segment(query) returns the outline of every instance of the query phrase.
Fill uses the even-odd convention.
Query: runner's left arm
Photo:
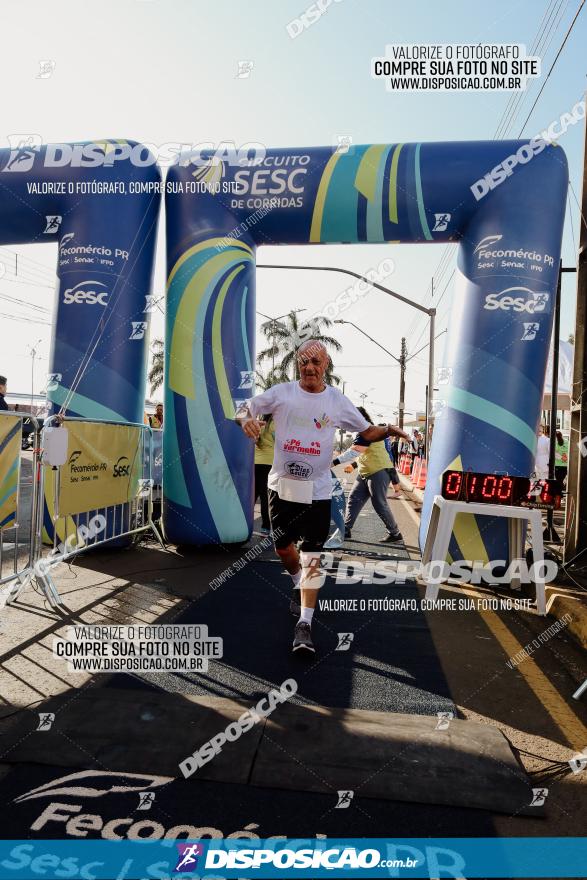
[[[352,430],[357,431],[362,439],[371,442],[382,440],[387,437],[396,436],[402,437],[409,440],[409,436],[402,430],[392,425],[382,426],[376,426],[368,423],[351,401],[342,394],[341,407],[339,415],[339,426],[347,430]]]

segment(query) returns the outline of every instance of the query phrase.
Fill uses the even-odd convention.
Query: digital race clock
[[[555,480],[530,478],[505,475],[448,470],[443,473],[441,494],[444,499],[469,502],[508,505],[542,509],[560,509],[562,491],[560,483]]]

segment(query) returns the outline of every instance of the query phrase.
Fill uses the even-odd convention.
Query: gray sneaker
[[[291,598],[289,607],[290,613],[294,616],[299,619],[301,614],[300,593],[300,589],[294,589]]]
[[[293,652],[300,650],[306,650],[315,653],[315,649],[312,641],[310,624],[299,620],[294,631]]]

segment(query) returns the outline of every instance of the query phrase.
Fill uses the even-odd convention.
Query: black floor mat
[[[496,836],[490,814],[484,811],[355,797],[346,809],[336,809],[336,795],[257,788],[250,786],[190,780],[178,780],[151,788],[156,796],[149,810],[138,811],[137,779],[85,777],[83,771],[39,765],[20,765],[2,779],[2,839],[80,839],[67,824],[83,813],[95,816],[94,822],[84,826],[84,839],[101,838],[101,828],[112,820],[122,818],[118,833],[126,837],[132,823],[143,822],[143,836],[159,834],[148,823],[158,823],[166,834],[175,826],[192,826],[174,832],[193,838],[233,835],[238,832],[263,838],[279,835],[295,838],[323,835],[330,837],[393,837],[454,836],[456,828],[460,836]],[[40,797],[15,801],[38,787],[69,776],[71,772],[78,773],[78,778],[62,784],[54,784]],[[79,791],[85,785],[105,792],[99,796],[88,797]],[[113,784],[130,787],[130,792],[108,792]],[[174,845],[170,842],[172,853],[177,853]],[[45,810],[47,818],[39,819]]]
[[[295,620],[289,613],[291,580],[280,567],[259,562],[251,563],[216,590],[209,592],[193,603],[173,622],[207,624],[209,635],[224,638],[222,661],[211,662],[208,673],[156,674],[147,680],[167,690],[230,697],[234,699],[255,700],[266,694],[268,689],[293,676],[299,684],[297,698],[322,705],[419,714],[434,714],[440,711],[455,711],[424,614],[419,610],[416,585],[338,584],[329,576],[318,598],[323,607],[314,614],[313,632],[318,654],[306,659],[290,652]],[[117,674],[108,681],[108,686],[137,687],[137,678]],[[350,633],[348,650],[337,650],[339,633]],[[333,610],[342,599],[345,603],[344,610]],[[331,602],[330,610],[323,609],[325,602]]]

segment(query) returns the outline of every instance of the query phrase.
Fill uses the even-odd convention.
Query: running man
[[[268,479],[270,516],[276,551],[293,581],[294,591],[289,610],[299,618],[294,631],[293,651],[315,651],[312,639],[311,625],[319,588],[325,578],[320,570],[321,554],[329,533],[332,486],[330,470],[336,429],[341,428],[359,433],[366,440],[375,441],[394,435],[406,437],[405,433],[390,425],[383,427],[371,425],[339,389],[325,384],[324,377],[330,358],[323,344],[316,340],[307,340],[297,351],[300,380],[275,385],[252,399],[236,416],[246,435],[256,442],[263,428],[263,422],[256,417],[264,413],[272,413],[275,426],[275,448],[273,464]],[[297,589],[301,591],[301,606],[297,600]]]
[[[392,462],[384,441],[368,441],[363,433],[356,436],[350,449],[334,460],[333,464],[338,465],[358,455],[358,459],[344,469],[350,473],[357,466],[359,473],[348,498],[345,519],[345,539],[350,539],[352,527],[369,497],[377,514],[387,529],[387,534],[383,541],[389,543],[398,543],[404,540],[387,502],[387,491],[390,483]],[[363,407],[358,407],[359,411],[369,423],[373,424],[371,417]]]

